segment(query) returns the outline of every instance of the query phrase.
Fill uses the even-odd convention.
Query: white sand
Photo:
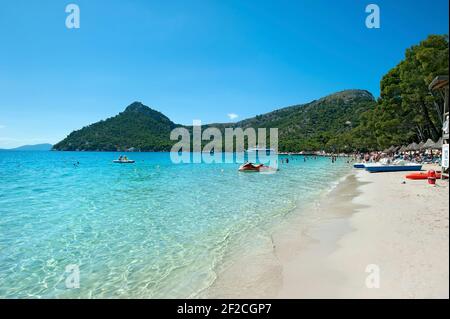
[[[411,181],[404,178],[406,172],[371,174],[363,170],[357,170],[320,202],[308,207],[273,234],[261,234],[260,238],[253,238],[264,248],[256,254],[243,253],[229,259],[230,263],[219,272],[217,280],[201,297],[220,298],[449,298],[449,192],[448,181],[438,181],[436,188],[427,184],[427,180]],[[370,274],[366,272],[367,265],[376,265],[379,270],[379,288],[368,288],[365,283]]]
[[[447,181],[438,181],[436,188],[428,185],[426,181],[409,181],[404,178],[405,172],[372,174],[360,170],[356,175],[360,184],[358,188],[360,194],[353,199],[352,203],[356,205],[357,211],[349,218],[345,218],[345,211],[351,213],[352,207],[345,208],[345,201],[333,199],[338,206],[327,204],[321,211],[335,217],[310,230],[309,236],[315,239],[315,242],[296,254],[291,254],[294,243],[286,237],[277,242],[277,252],[282,268],[283,285],[276,296],[280,298],[449,298],[449,190]],[[373,264],[379,269],[379,288],[367,288],[366,283],[367,276],[366,267]],[[343,194],[350,195],[351,189]],[[348,225],[354,230],[348,232]]]

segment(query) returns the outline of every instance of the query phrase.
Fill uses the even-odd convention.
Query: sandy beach
[[[449,193],[448,182],[438,180],[436,187],[428,185],[427,180],[417,181],[405,180],[405,172],[371,174],[363,170],[355,170],[320,201],[309,206],[308,218],[303,215],[292,219],[271,236],[271,241],[266,243],[266,250],[255,256],[240,255],[239,262],[231,265],[221,273],[206,296],[217,298],[390,298],[449,298]]]
[[[349,177],[334,194],[334,204],[328,199],[320,209],[330,215],[330,220],[310,230],[307,235],[315,241],[298,254],[290,254],[292,242],[282,236],[277,246],[277,254],[283,269],[282,273],[283,283],[277,297],[284,298],[449,298],[449,196],[448,182],[439,180],[436,187],[428,185],[426,181],[411,181],[404,178],[405,172],[391,173],[371,174],[362,170]],[[374,268],[379,274],[379,287],[368,288],[365,281],[373,275]],[[369,281],[369,286],[373,286],[373,282]]]

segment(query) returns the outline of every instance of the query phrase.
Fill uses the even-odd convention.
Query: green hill
[[[374,107],[376,103],[372,94],[367,91],[361,90],[345,90],[303,105],[297,105],[284,108],[236,123],[236,126],[244,128],[249,127],[267,127],[265,128],[276,127],[279,129],[279,151],[299,151],[303,150],[307,151],[320,150],[343,150],[351,145],[340,145],[342,144],[338,137],[359,125],[361,115],[365,112]]]
[[[373,96],[369,92],[362,90],[347,90],[330,95],[321,99],[306,104],[287,107],[235,123],[206,125],[217,127],[222,130],[227,127],[279,128],[279,151],[320,150],[324,149],[335,150],[345,148],[345,145],[338,145],[336,138],[347,131],[351,130],[353,126],[358,125],[361,114],[374,107],[375,103]],[[132,148],[143,151],[168,151],[174,143],[170,138],[170,131],[177,126],[164,115],[136,101],[126,108],[125,111],[112,118],[93,124],[72,133],[65,139],[54,146],[55,150],[122,151]]]
[[[73,132],[62,141],[53,146],[55,150],[70,151],[82,150],[89,151],[122,151],[132,148],[143,151],[162,151],[170,149],[172,143],[169,138],[171,130],[177,126],[164,115],[146,106],[139,102],[135,102],[130,105],[124,111],[113,117],[85,127],[79,130]]]

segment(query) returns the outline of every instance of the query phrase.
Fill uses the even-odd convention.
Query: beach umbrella
[[[420,142],[418,145],[418,150],[423,150],[424,148],[425,143],[424,142]]]
[[[440,149],[438,150],[442,149],[443,141],[442,136],[435,144],[433,148],[434,149]]]
[[[403,153],[407,151],[407,146],[403,145],[403,147],[402,145],[400,149],[399,152]]]
[[[406,148],[407,151],[412,151],[413,143],[409,144]]]
[[[428,139],[424,145],[423,144],[423,149],[432,149],[434,147],[435,143],[432,141],[434,140]]]
[[[419,145],[415,142],[408,145],[408,151],[417,151],[419,149]]]

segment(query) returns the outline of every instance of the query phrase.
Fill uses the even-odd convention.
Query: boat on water
[[[248,153],[255,153],[259,154],[260,153],[265,153],[265,154],[269,155],[275,152],[276,151],[272,148],[267,148],[257,147],[253,147],[255,148],[250,148],[245,151]]]
[[[355,163],[353,166],[354,168],[361,169],[365,168],[365,163]]]
[[[135,163],[135,161],[133,160],[113,160],[113,163],[128,164]]]
[[[113,163],[126,164],[136,163],[134,162],[136,161],[128,159],[128,157],[127,156],[123,156],[121,155],[117,160],[113,160]]]
[[[411,163],[403,164],[380,164],[376,163],[378,164],[366,164],[365,167],[366,170],[371,173],[384,172],[389,172],[408,171],[421,171],[422,169],[422,165],[418,164]]]
[[[113,159],[113,163],[126,164],[131,164],[136,162],[133,160],[127,159],[129,158],[125,155],[120,155],[118,159],[114,160]]]
[[[277,171],[277,169],[272,167],[261,164],[245,163],[240,166],[239,169],[240,172],[270,172]]]

